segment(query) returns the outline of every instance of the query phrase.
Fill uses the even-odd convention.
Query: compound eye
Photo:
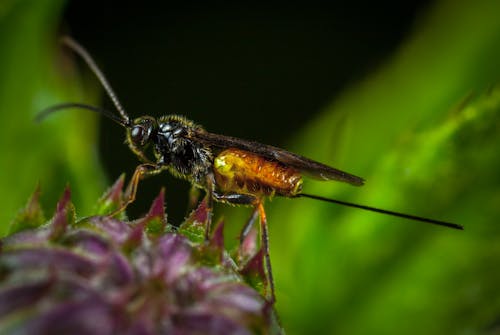
[[[146,132],[143,126],[139,125],[137,125],[131,128],[130,134],[132,141],[136,144],[138,144],[143,145],[145,141]]]

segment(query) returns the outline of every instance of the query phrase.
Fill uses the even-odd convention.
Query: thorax
[[[154,148],[155,155],[159,164],[167,166],[172,174],[181,178],[186,179],[199,185],[204,184],[204,178],[209,172],[212,165],[212,155],[210,149],[204,146],[203,144],[193,140],[191,134],[193,130],[197,126],[190,121],[180,116],[171,115],[162,117],[158,120],[158,126],[157,137]]]

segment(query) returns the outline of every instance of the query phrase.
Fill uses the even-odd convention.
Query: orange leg
[[[153,164],[146,163],[138,166],[135,171],[128,185],[124,195],[124,201],[121,207],[107,215],[112,217],[126,209],[131,203],[135,200],[139,182],[140,180],[150,176],[158,174],[162,172],[163,168]]]
[[[223,194],[219,194],[216,192],[212,192],[215,200],[235,205],[254,205],[254,210],[250,218],[243,228],[240,234],[240,243],[241,245],[250,231],[258,215],[260,218],[260,233],[261,241],[260,243],[264,254],[265,270],[269,284],[270,291],[267,298],[272,305],[275,301],[275,294],[274,283],[270,258],[269,237],[267,219],[262,200],[253,195],[233,193]]]
[[[269,243],[269,239],[267,219],[263,204],[260,199],[256,206],[260,216],[261,240],[262,247],[264,251],[264,256],[266,269],[270,290],[270,295],[267,300],[273,305],[275,301],[275,294],[274,283],[271,264],[270,256]]]

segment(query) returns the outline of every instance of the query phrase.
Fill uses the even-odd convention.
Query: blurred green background
[[[200,1],[112,6],[95,1],[5,0],[0,2],[0,185],[2,236],[8,224],[39,182],[48,215],[66,183],[70,183],[79,215],[90,215],[95,200],[122,171],[130,175],[138,162],[123,143],[123,129],[90,113],[74,111],[52,116],[39,125],[32,118],[45,107],[58,102],[84,101],[112,108],[89,71],[57,45],[57,36],[68,32],[89,49],[103,69],[132,117],[173,113],[184,114],[212,131],[278,145],[368,179],[362,189],[336,183],[305,182],[305,192],[456,222],[466,226],[461,232],[302,199],[273,199],[267,206],[271,232],[271,254],[277,289],[277,307],[288,334],[500,334],[500,167],[500,34],[500,1],[390,1],[326,5],[313,2],[257,5],[248,3],[210,5]],[[175,224],[184,216],[188,185],[164,175],[145,181],[130,212],[133,217],[144,211],[161,186],[167,186],[167,211]],[[225,216],[227,245],[232,245],[249,210],[217,207],[217,216]]]

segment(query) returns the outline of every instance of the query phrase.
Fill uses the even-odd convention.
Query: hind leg
[[[253,195],[239,194],[237,193],[221,194],[214,193],[214,198],[218,201],[236,205],[251,205],[255,207],[250,218],[243,228],[240,234],[240,244],[245,240],[257,218],[260,217],[260,229],[261,245],[263,249],[266,271],[270,289],[267,295],[267,299],[272,305],[275,301],[275,293],[271,262],[270,258],[269,237],[267,219],[262,200]]]

